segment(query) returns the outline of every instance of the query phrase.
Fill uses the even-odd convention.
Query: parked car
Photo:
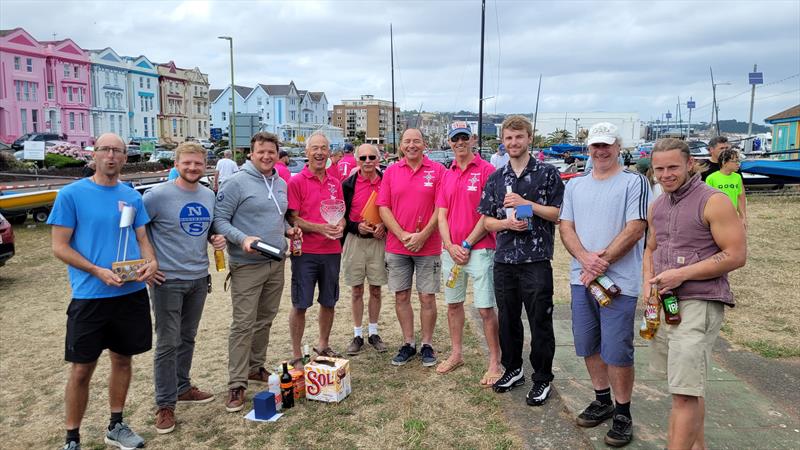
[[[289,170],[292,174],[300,173],[306,164],[307,160],[306,158],[295,157],[291,157],[287,166]]]
[[[0,266],[2,266],[15,255],[15,239],[12,227],[2,214],[0,214]]]
[[[448,168],[453,160],[449,159],[446,151],[434,150],[432,151],[428,151],[427,156],[429,159],[440,163]]]
[[[174,161],[174,151],[168,150],[161,150],[157,149],[151,157],[150,162],[157,162],[162,159],[166,159]]]
[[[207,163],[210,164],[215,164],[219,158],[218,157],[216,153],[213,150],[209,149],[207,151]]]
[[[127,162],[140,162],[142,158],[142,154],[139,145],[127,145]]]
[[[13,150],[22,150],[24,147],[24,142],[29,141],[48,141],[52,140],[57,141],[62,140],[66,140],[66,136],[60,135],[56,133],[29,133],[22,136],[13,142],[11,146]]]
[[[199,139],[197,142],[206,149],[209,150],[213,149],[214,148],[214,144],[210,141],[207,139]]]

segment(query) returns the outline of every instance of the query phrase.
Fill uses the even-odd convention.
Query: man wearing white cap
[[[584,427],[593,427],[612,417],[614,423],[605,438],[606,444],[617,447],[627,445],[632,439],[632,425],[630,403],[634,378],[633,359],[633,326],[637,299],[642,284],[641,276],[636,270],[642,266],[643,248],[650,191],[649,183],[641,174],[627,170],[620,165],[619,158],[621,143],[617,127],[611,123],[601,122],[590,127],[587,143],[594,164],[592,171],[572,179],[566,186],[560,217],[559,231],[564,245],[573,257],[570,277],[573,332],[576,354],[584,358],[597,397],[577,418],[577,424]],[[587,289],[589,283],[604,274],[622,291],[606,306],[600,306]],[[612,389],[616,406],[611,402]]]

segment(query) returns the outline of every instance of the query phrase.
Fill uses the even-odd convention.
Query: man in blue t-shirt
[[[645,231],[650,189],[649,183],[641,174],[626,170],[619,161],[621,142],[617,126],[607,122],[601,122],[590,127],[587,141],[593,167],[591,171],[570,180],[566,187],[560,217],[559,232],[565,247],[573,257],[570,276],[571,292],[572,327],[576,354],[584,359],[597,397],[576,419],[578,426],[593,427],[613,417],[613,424],[605,438],[605,444],[616,447],[627,445],[632,439],[632,424],[630,404],[634,378],[633,363],[634,349],[633,344],[634,316],[641,283],[640,269],[643,255],[643,236]],[[588,289],[590,283],[604,273],[620,290],[607,306],[600,306]],[[614,393],[616,407],[611,399],[611,389]]]
[[[108,348],[111,365],[109,380],[109,400],[111,416],[105,438],[106,443],[122,448],[144,447],[144,441],[121,420],[132,371],[131,356],[151,350],[152,333],[148,296],[145,283],[152,279],[158,268],[153,249],[145,232],[145,225],[149,220],[139,193],[119,181],[120,172],[127,159],[126,147],[120,136],[108,132],[97,139],[94,152],[96,172],[92,177],[79,180],[60,190],[48,220],[52,228],[52,247],[55,256],[67,264],[73,299],[69,304],[64,358],[71,364],[65,395],[67,437],[64,449],[80,449],[79,428],[87,406],[91,378],[102,350]],[[113,261],[144,259],[145,263],[136,271],[137,279],[127,282],[111,270]],[[131,225],[122,228],[123,219]]]

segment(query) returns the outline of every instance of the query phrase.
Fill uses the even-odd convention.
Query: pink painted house
[[[93,143],[90,127],[91,92],[90,85],[90,55],[69,39],[59,41],[44,41],[46,57],[46,80],[48,87],[48,93],[45,104],[47,123],[55,130],[59,130],[65,135],[67,141],[83,146],[89,145]],[[54,93],[50,95],[51,86]]]
[[[20,28],[9,30],[0,30],[0,141],[8,143],[27,133],[50,131],[45,112],[45,104],[48,95],[46,77],[46,47]]]

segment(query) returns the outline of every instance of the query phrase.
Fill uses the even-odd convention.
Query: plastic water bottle
[[[268,378],[268,391],[274,394],[276,405],[276,411],[280,411],[282,408],[282,400],[280,383],[280,379],[277,374],[273,372]]]

